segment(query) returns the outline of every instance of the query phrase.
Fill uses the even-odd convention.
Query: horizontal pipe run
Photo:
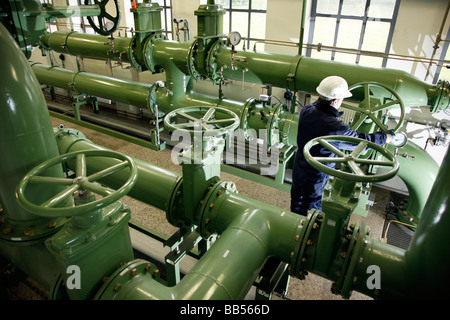
[[[134,159],[138,170],[138,178],[136,184],[131,190],[128,195],[138,200],[151,205],[159,209],[166,211],[173,190],[179,178],[178,174],[173,172],[153,165],[138,159]],[[58,146],[61,154],[83,150],[108,150],[74,134],[69,133],[60,134],[65,131],[61,131],[56,133],[59,137]],[[118,188],[127,180],[126,172],[123,173],[120,172],[104,179],[101,181],[112,188]],[[115,159],[99,161],[87,160],[87,168],[95,172],[108,168],[117,163]]]
[[[129,80],[125,80],[84,72],[79,72],[41,64],[39,63],[33,63],[32,68],[38,80],[42,83],[66,89],[74,90],[80,93],[89,94],[140,107],[146,108],[149,94],[150,85]]]
[[[41,45],[45,48],[56,52],[69,54],[75,56],[79,56],[89,58],[106,60],[107,59],[124,62],[130,62],[129,53],[131,38],[121,37],[116,37],[112,39],[104,36],[79,33],[75,32],[66,32],[56,31],[56,32],[44,34],[40,39]]]

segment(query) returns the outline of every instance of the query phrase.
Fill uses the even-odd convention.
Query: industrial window
[[[401,0],[313,0],[311,8],[311,21],[306,55],[311,57],[377,67],[386,66],[387,60],[386,56],[380,56],[380,53],[389,53],[393,33],[399,6]]]
[[[245,45],[246,49],[255,44],[251,39],[265,39],[267,4],[267,0],[216,0],[215,4],[221,4],[226,11],[224,18],[224,33],[227,33],[231,31],[238,31],[245,40],[239,46],[240,49]],[[200,0],[200,4],[206,4],[207,0]]]

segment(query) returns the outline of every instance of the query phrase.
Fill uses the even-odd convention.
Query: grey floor
[[[99,145],[151,163],[170,170],[181,173],[181,167],[170,161],[170,149],[157,152],[105,134],[52,117],[52,123],[55,127],[62,124],[67,128],[79,129],[90,140]],[[240,193],[251,198],[276,206],[283,209],[289,210],[290,197],[289,193],[281,191],[223,172],[221,178],[234,182]],[[288,298],[295,300],[341,300],[342,298],[330,292],[331,282],[313,274],[309,274],[304,281],[293,278],[290,281]],[[166,236],[171,235],[178,230],[166,221],[165,212],[128,197],[125,197],[121,200],[132,208],[132,219]],[[380,239],[385,215],[384,209],[387,201],[383,194],[384,190],[379,188],[379,192],[375,191],[375,204],[369,212],[368,216],[364,218],[353,214],[350,222],[360,222],[364,220],[371,229],[371,237]],[[354,291],[350,300],[366,300],[371,298]]]

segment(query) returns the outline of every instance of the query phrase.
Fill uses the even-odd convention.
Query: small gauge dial
[[[394,134],[390,143],[392,145],[395,147],[400,148],[406,145],[407,143],[407,138],[406,134],[399,132]]]
[[[235,46],[237,46],[240,42],[242,38],[239,32],[233,31],[234,32],[230,32],[227,36],[227,40],[228,44]]]

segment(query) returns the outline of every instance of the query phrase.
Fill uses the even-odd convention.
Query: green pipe
[[[450,258],[448,251],[450,220],[450,152],[447,153],[436,179],[427,202],[422,213],[420,222],[408,249],[405,256],[405,273],[409,279],[416,279],[407,283],[407,291],[413,298],[436,299],[441,299],[445,297],[450,297],[448,290],[450,283]]]
[[[63,32],[57,31],[52,33],[45,33],[40,37],[40,42],[43,47],[47,49],[62,53],[66,53],[71,55],[97,59],[108,59],[125,62],[130,62],[129,52],[131,43],[131,38],[119,37],[115,37],[112,39],[104,36],[85,34],[74,32]]]
[[[420,106],[431,105],[433,109],[437,103],[440,110],[448,107],[449,99],[440,96],[446,96],[447,88],[430,85],[403,71],[393,69],[366,67],[344,63],[310,58],[298,55],[294,56],[261,52],[239,51],[235,52],[235,69],[232,68],[230,48],[222,46],[209,56],[205,64],[212,63],[212,58],[216,67],[215,73],[224,65],[223,78],[228,79],[257,83],[268,84],[278,87],[299,91],[313,92],[322,79],[330,75],[339,75],[345,78],[350,85],[366,81],[374,81],[384,84],[396,91],[402,98],[405,106]],[[94,58],[128,61],[128,55],[130,43],[130,38],[114,38],[116,50],[112,52],[109,46],[105,46],[109,39],[102,36],[59,32],[43,35],[41,41],[44,47],[56,51]],[[206,61],[196,61],[192,64],[190,60],[203,56],[199,52],[189,54],[188,46],[194,44],[172,42],[159,39],[146,46],[145,59],[153,59],[157,61],[161,58],[167,62],[166,58],[160,56],[171,56],[174,64],[186,75],[191,74],[192,70],[185,70],[189,66],[193,66],[196,72],[201,72],[194,67],[204,65]],[[171,68],[166,62],[162,67]],[[198,74],[201,79],[209,76]],[[153,52],[153,47],[157,48],[157,52]]]
[[[155,166],[138,159],[134,159],[138,170],[138,178],[136,184],[131,190],[128,195],[138,200],[142,201],[162,210],[166,210],[174,188],[178,182],[179,176],[177,173]],[[83,150],[109,150],[94,144],[81,136],[75,130],[64,130],[62,129],[55,132],[57,139],[59,150],[61,154],[71,152]],[[93,173],[109,167],[117,163],[117,160],[111,159],[103,159],[96,161],[92,161],[88,160],[87,166]],[[118,188],[127,180],[125,171],[122,175],[119,171],[114,179],[107,177],[101,181],[113,188]]]
[[[79,72],[35,63],[31,66],[39,81],[46,84],[76,91],[81,93],[90,94],[114,100],[115,101],[133,105],[140,107],[147,107],[150,85],[127,80],[122,80],[115,78],[83,72]]]
[[[2,155],[2,164],[0,168],[0,201],[3,211],[1,215],[0,252],[10,260],[15,262],[18,267],[41,283],[45,288],[49,288],[57,275],[53,258],[45,249],[44,241],[50,235],[56,232],[66,220],[43,218],[34,215],[22,209],[16,201],[15,188],[19,181],[28,171],[48,158],[58,155],[58,150],[53,134],[49,113],[40,86],[25,57],[16,43],[4,26],[0,22],[0,46],[2,50],[0,89],[0,114],[2,121],[0,128],[0,151]],[[58,192],[59,188],[51,187],[44,189],[32,187],[28,196],[30,200],[37,201],[43,197],[47,197]],[[55,168],[48,171],[48,176],[61,177],[62,173]],[[40,261],[44,265],[38,265],[35,261]],[[47,268],[46,272],[42,272],[43,268]]]
[[[407,187],[409,195],[409,200],[405,212],[399,214],[399,218],[406,223],[416,225],[421,218],[421,215],[429,196],[438,173],[439,167],[435,160],[425,151],[416,144],[412,142],[408,142],[408,144],[398,150],[398,156],[396,157],[400,164],[399,171],[397,175],[404,182]],[[395,148],[391,145],[387,143],[386,147],[391,153],[395,154]]]
[[[291,213],[235,193],[226,188],[227,182],[223,181],[212,188],[211,194],[204,206],[208,212],[202,215],[202,233],[218,232],[220,237],[185,277],[175,287],[166,287],[149,276],[145,278],[137,278],[122,284],[120,291],[116,294],[112,289],[118,284],[114,280],[104,286],[102,295],[96,298],[109,299],[175,299],[179,300],[190,299],[200,300],[207,299],[243,299],[252,285],[260,270],[269,256],[277,256],[281,261],[291,262],[295,256],[293,250],[299,242],[298,237],[300,226],[305,217]]]

